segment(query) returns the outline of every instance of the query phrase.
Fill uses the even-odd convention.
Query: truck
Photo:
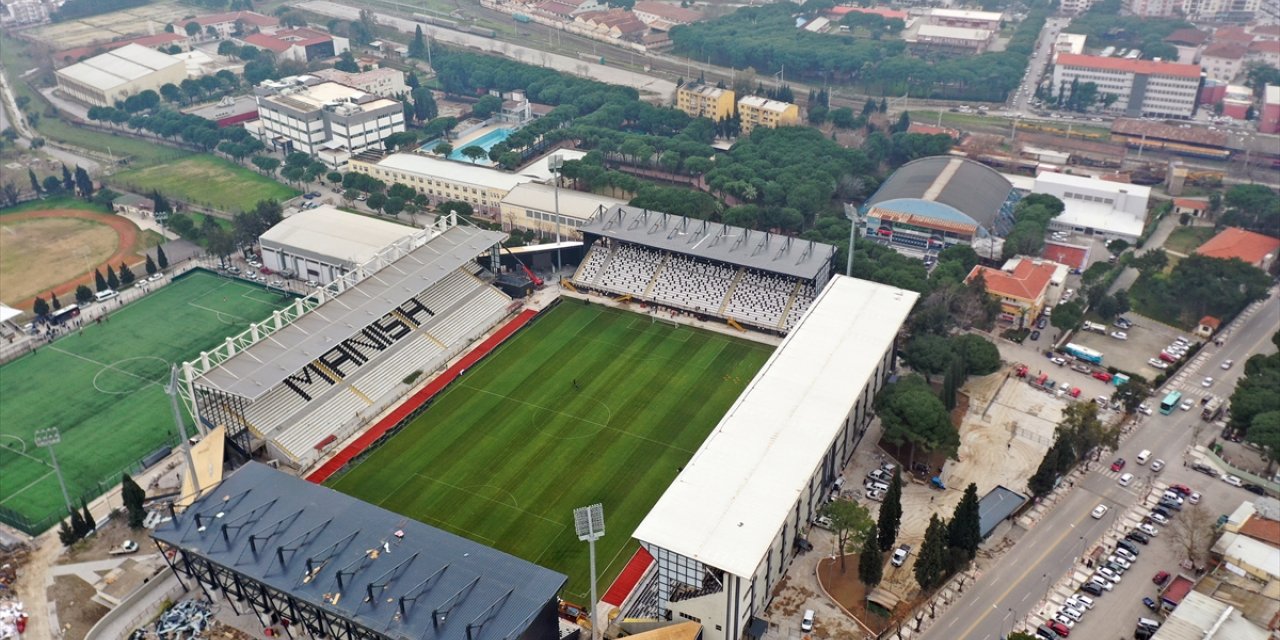
[[[1107,330],[1106,325],[1089,321],[1084,321],[1083,326],[1084,330],[1102,334],[1106,334]]]
[[[1216,396],[1212,396],[1209,401],[1202,410],[1201,418],[1205,421],[1212,421],[1217,419],[1223,413],[1224,403],[1222,399]]]
[[[520,13],[514,13],[513,16],[514,21],[521,23],[530,23],[532,20],[530,16]]]

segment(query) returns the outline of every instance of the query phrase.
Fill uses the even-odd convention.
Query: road
[[[15,94],[9,84],[10,80],[6,69],[0,65],[0,131],[12,125],[18,134],[18,143],[21,147],[30,149],[32,140],[38,137],[38,133],[31,129],[15,103]],[[92,175],[99,175],[101,166],[99,162],[82,154],[55,147],[51,144],[46,144],[41,151],[69,166],[81,166]]]
[[[1072,568],[1074,562],[1117,521],[1121,514],[1139,500],[1142,487],[1119,487],[1107,459],[1100,470],[1089,473],[1058,506],[1020,539],[1015,547],[994,566],[983,573],[958,606],[950,607],[923,635],[924,640],[996,640],[1025,621],[1052,586]],[[1214,435],[1199,418],[1198,413],[1177,411],[1173,415],[1146,417],[1115,454],[1132,461],[1140,450],[1151,449],[1153,458],[1165,459],[1169,466],[1157,478],[1160,483],[1186,483],[1204,494],[1202,505],[1212,513],[1230,512],[1243,500],[1254,497],[1242,489],[1232,488],[1181,465],[1197,434],[1203,442]],[[1221,348],[1210,344],[1157,395],[1175,387],[1195,399],[1208,392],[1227,396],[1244,370],[1243,363],[1250,355],[1274,351],[1269,339],[1280,327],[1280,309],[1273,296],[1254,305],[1231,331],[1230,337]],[[1150,595],[1150,575],[1160,568],[1173,572],[1168,553],[1148,552],[1130,572],[1115,591],[1097,599],[1098,605],[1077,628],[1094,634],[1080,633],[1080,637],[1102,637],[1097,630],[1114,633],[1119,619],[1124,632],[1142,610],[1141,595]],[[1103,519],[1094,521],[1089,512],[1099,503],[1112,507]],[[1208,374],[1217,378],[1212,388],[1202,388],[1199,381]],[[1233,359],[1237,364],[1226,372],[1218,367],[1224,359]]]
[[[1065,17],[1052,17],[1047,19],[1036,44],[1036,49],[1025,73],[1019,88],[1010,98],[1008,108],[1021,116],[1031,116],[1030,102],[1034,97],[1035,88],[1039,85],[1042,75],[1048,67],[1052,56],[1052,52],[1058,34],[1069,25],[1070,19]]]

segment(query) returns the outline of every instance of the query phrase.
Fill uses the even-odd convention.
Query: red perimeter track
[[[314,472],[307,477],[308,481],[319,484],[325,481],[377,441],[414,411],[430,400],[451,383],[465,370],[473,366],[538,314],[538,310],[526,309],[465,355],[460,360],[402,403],[376,424]]]

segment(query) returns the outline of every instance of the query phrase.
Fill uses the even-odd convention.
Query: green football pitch
[[[653,321],[646,316],[569,300],[544,314],[444,391],[422,415],[330,485],[345,493],[569,575],[565,596],[585,603],[589,593],[588,547],[575,536],[572,509],[601,502],[605,512],[606,534],[597,544],[597,563],[601,593],[621,570],[636,546],[630,535],[772,352],[771,347],[715,333]]]
[[[34,446],[34,431],[56,426],[62,435],[55,452],[71,498],[94,497],[121,480],[118,474],[175,437],[169,400],[164,391],[171,363],[190,359],[288,303],[287,299],[263,288],[198,270],[182,276],[137,301],[115,310],[105,323],[93,323],[0,368],[0,506],[2,519],[31,532],[50,527],[66,510],[47,450]]]

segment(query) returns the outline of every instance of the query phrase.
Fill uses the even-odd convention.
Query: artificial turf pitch
[[[606,534],[596,545],[601,593],[624,566],[634,548],[632,532],[772,352],[771,347],[715,333],[676,326],[641,315],[568,300],[544,314],[443,392],[430,408],[349,471],[328,483],[335,489],[569,575],[565,596],[585,603],[589,593],[588,547],[575,536],[572,509],[602,502],[606,520]]]
[[[98,495],[103,480],[109,486],[120,480],[119,473],[176,436],[169,401],[163,390],[168,381],[170,363],[191,359],[288,303],[286,299],[261,287],[196,270],[185,275],[134,302],[113,310],[107,322],[87,326],[0,368],[0,506],[20,514],[33,523],[64,514],[63,499],[46,450],[35,446],[34,431],[56,426],[62,434],[55,451],[72,500]]]

